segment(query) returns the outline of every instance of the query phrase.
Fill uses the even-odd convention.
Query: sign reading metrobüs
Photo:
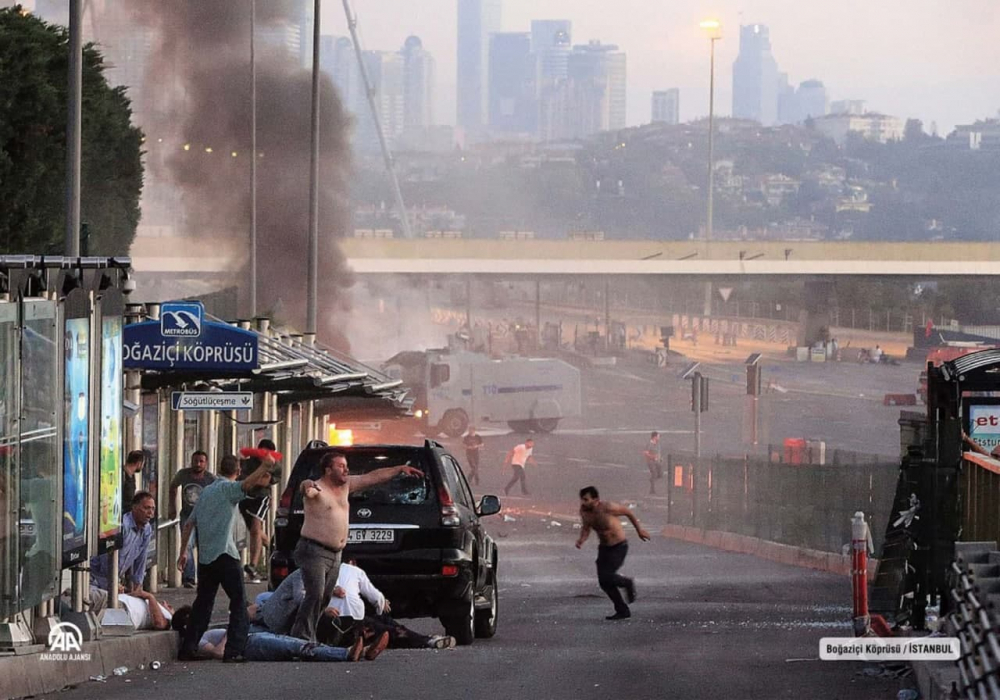
[[[161,304],[161,319],[127,325],[124,330],[124,365],[125,369],[211,371],[234,372],[255,370],[258,366],[258,343],[256,334],[226,324],[206,320],[201,302],[174,302]]]
[[[987,450],[991,450],[1000,444],[1000,405],[978,405],[973,403],[969,409],[969,435],[974,441]]]

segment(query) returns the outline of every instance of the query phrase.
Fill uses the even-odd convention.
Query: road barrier
[[[667,456],[668,500],[668,523],[707,530],[728,532],[793,546],[845,555],[852,539],[851,518],[861,508],[868,515],[870,522],[882,523],[888,521],[899,469],[898,463],[869,455],[852,462],[839,461],[832,465],[786,464],[751,455],[703,457],[699,460],[689,453],[673,453]],[[875,552],[881,548],[881,528],[875,528]]]

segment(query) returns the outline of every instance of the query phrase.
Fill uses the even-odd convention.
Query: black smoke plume
[[[175,146],[159,164],[181,192],[189,234],[224,235],[247,240],[250,222],[250,135],[251,129],[250,0],[133,0],[136,20],[157,32],[157,45],[150,59],[147,81],[165,91],[146,133],[167,133]],[[311,74],[292,57],[261,39],[269,29],[286,22],[303,0],[257,0],[257,164],[258,312],[269,312],[301,329],[305,327],[310,167]],[[321,111],[319,287],[318,330],[321,340],[346,351],[348,342],[336,323],[348,304],[346,290],[353,281],[336,241],[349,224],[347,181],[350,165],[349,118],[330,80],[324,76],[321,88]],[[241,296],[249,298],[247,274],[240,275]]]

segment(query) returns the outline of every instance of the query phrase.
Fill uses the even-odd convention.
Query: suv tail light
[[[289,486],[280,498],[279,503],[276,509],[276,515],[274,523],[276,527],[285,527],[288,523],[288,518],[291,509],[294,490]]]
[[[455,505],[449,490],[445,484],[441,484],[438,489],[438,493],[441,509],[441,525],[445,527],[456,527],[460,525],[460,520],[457,507]]]

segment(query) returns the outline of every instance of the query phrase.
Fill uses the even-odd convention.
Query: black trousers
[[[466,452],[467,463],[469,467],[469,472],[468,476],[470,481],[478,485],[479,483],[479,477],[480,455],[479,450],[471,450]]]
[[[226,645],[224,655],[226,659],[243,655],[246,646],[249,626],[243,572],[239,561],[228,555],[223,554],[209,564],[198,563],[197,595],[192,607],[190,620],[182,641],[181,653],[193,654],[197,653],[199,641],[209,627],[215,600],[220,585],[230,600]]]
[[[527,496],[529,492],[528,492],[526,484],[526,476],[525,467],[518,465],[512,465],[512,467],[514,474],[510,482],[504,488],[505,495],[509,495],[510,489],[520,481],[522,494]]]
[[[596,562],[599,585],[613,603],[616,613],[627,614],[631,611],[622,596],[620,588],[626,587],[631,583],[630,579],[617,573],[624,563],[628,550],[627,540],[620,543],[612,546],[599,545],[598,550],[598,556]]]

